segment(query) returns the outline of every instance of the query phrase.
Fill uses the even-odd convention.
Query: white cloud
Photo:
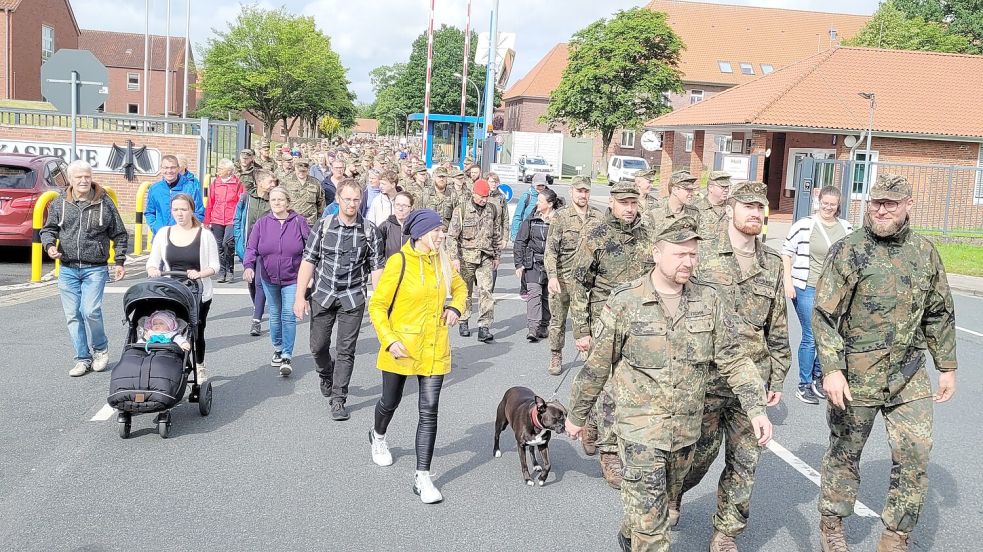
[[[408,58],[413,40],[427,29],[430,0],[285,0],[278,2],[263,0],[259,5],[270,10],[284,4],[288,11],[314,17],[319,28],[331,37],[333,46],[347,69],[351,87],[361,101],[371,101],[373,97],[368,72],[378,66],[404,61]],[[501,0],[500,4],[499,31],[517,33],[516,56],[511,82],[521,78],[556,43],[566,41],[574,32],[601,17],[606,17],[619,10],[645,4],[644,0]],[[140,0],[71,0],[75,16],[82,28],[143,33],[144,28],[144,2]],[[192,0],[191,42],[199,49],[213,34],[212,28],[220,30],[233,22],[240,9],[239,0]],[[872,13],[876,8],[878,0],[729,0],[733,4],[854,13]],[[435,27],[446,24],[464,28],[468,0],[436,0]],[[472,0],[471,25],[476,32],[488,31],[492,0]],[[184,36],[186,0],[172,0],[171,34]],[[152,0],[151,33],[164,34],[166,0]]]

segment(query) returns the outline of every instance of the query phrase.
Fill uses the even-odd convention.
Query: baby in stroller
[[[183,333],[187,325],[179,321],[173,311],[167,310],[159,310],[143,318],[139,323],[138,339],[137,343],[145,343],[145,350],[149,350],[149,345],[157,343],[161,344],[174,343],[186,352],[190,351],[191,345]]]

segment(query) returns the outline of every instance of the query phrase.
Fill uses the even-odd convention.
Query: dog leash
[[[573,369],[566,371],[551,396],[547,402],[551,402],[557,397],[558,391],[562,385],[565,380],[567,376]]]

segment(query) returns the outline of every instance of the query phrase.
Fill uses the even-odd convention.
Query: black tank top
[[[199,227],[194,239],[189,245],[183,246],[178,246],[174,244],[170,237],[170,230],[168,230],[168,236],[167,263],[172,271],[186,271],[191,270],[200,271],[200,249],[201,227]]]

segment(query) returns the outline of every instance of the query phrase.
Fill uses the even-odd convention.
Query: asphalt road
[[[521,480],[515,446],[506,434],[503,458],[492,458],[492,428],[497,404],[507,388],[522,384],[549,398],[560,379],[546,374],[547,346],[525,342],[524,303],[514,298],[518,286],[511,270],[500,273],[494,344],[452,336],[454,367],[442,394],[438,441],[432,470],[446,501],[439,505],[423,505],[412,492],[416,386],[411,383],[388,434],[396,464],[382,469],[371,463],[367,434],[382,381],[373,364],[378,345],[367,319],[360,339],[350,399],[351,421],[332,422],[327,400],[320,395],[309,349],[307,323],[299,330],[294,376],[280,379],[267,364],[271,351],[267,332],[257,339],[246,335],[251,308],[242,283],[218,287],[232,292],[216,296],[208,327],[208,371],[216,387],[213,414],[205,419],[185,403],[174,411],[171,439],[157,437],[149,415],[135,418],[131,440],[118,439],[115,418],[99,421],[108,391],[108,373],[68,378],[71,352],[58,297],[47,297],[0,308],[7,331],[0,335],[4,381],[0,411],[0,538],[3,550],[128,550],[140,545],[179,550],[613,550],[621,516],[620,497],[604,483],[596,460],[585,456],[578,445],[561,436],[552,440],[553,473],[544,488],[529,488]],[[983,539],[983,480],[978,476],[983,420],[978,402],[983,380],[977,369],[983,349],[983,330],[983,299],[957,296],[961,371],[956,398],[936,410],[930,493],[914,537],[912,550],[975,550]],[[772,411],[778,443],[804,464],[766,452],[759,467],[750,527],[738,540],[742,550],[818,550],[817,485],[806,476],[819,466],[828,436],[823,409],[796,401],[792,368],[783,405]],[[720,461],[708,479],[686,496],[673,550],[706,551]],[[877,513],[883,505],[891,463],[882,424],[877,425],[864,456],[860,501]],[[108,292],[104,308],[113,353],[119,355],[123,338],[121,291],[138,276],[131,275]],[[873,550],[882,525],[877,518],[854,516],[847,521],[848,539],[856,550]],[[568,400],[571,376],[560,386],[559,399]],[[569,339],[566,369],[577,369]],[[799,336],[791,316],[793,352]]]

